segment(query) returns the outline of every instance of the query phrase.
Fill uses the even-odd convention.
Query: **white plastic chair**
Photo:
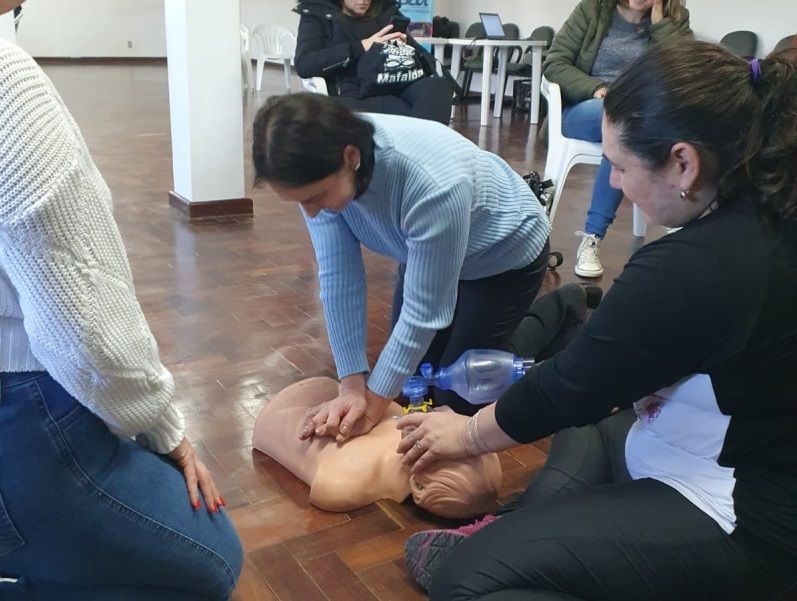
[[[305,78],[301,79],[301,84],[305,91],[318,94],[328,95],[328,87],[326,81],[323,77],[314,77],[310,78]]]
[[[284,70],[286,91],[291,92],[291,65],[296,48],[296,36],[288,29],[280,25],[260,24],[254,28],[252,34],[253,48],[252,52],[256,59],[256,90],[260,92],[264,67],[266,62],[277,63],[283,63]]]
[[[562,133],[562,99],[560,86],[543,78],[541,84],[541,91],[548,103],[548,151],[544,175],[545,180],[550,179],[554,185],[554,193],[551,204],[550,213],[550,219],[553,223],[566,178],[573,167],[578,164],[588,164],[599,165],[603,157],[601,144],[565,137]],[[633,210],[633,232],[635,236],[644,237],[646,232],[646,224],[643,219],[641,212],[635,204]]]
[[[248,27],[242,24],[240,25],[241,44],[241,59],[242,77],[244,89],[249,89],[254,91],[250,49],[251,47],[251,33]]]

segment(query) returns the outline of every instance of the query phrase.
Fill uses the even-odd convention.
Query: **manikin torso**
[[[338,396],[339,382],[328,378],[310,378],[287,387],[267,402],[256,421],[252,446],[273,458],[310,486],[310,502],[317,507],[330,511],[349,511],[383,499],[391,499],[400,503],[412,493],[416,502],[433,513],[446,517],[470,517],[494,509],[501,480],[501,469],[497,456],[492,454],[455,462],[440,462],[426,473],[411,478],[409,468],[402,465],[402,455],[395,452],[402,435],[396,427],[394,418],[402,415],[402,408],[392,403],[382,420],[366,435],[355,438],[339,445],[330,437],[299,440],[299,432],[307,409]]]

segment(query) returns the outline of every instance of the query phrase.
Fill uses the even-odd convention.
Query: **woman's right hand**
[[[593,98],[598,99],[604,98],[605,97],[608,90],[608,86],[602,86],[596,90],[593,95]]]
[[[363,47],[366,52],[369,50],[374,43],[385,43],[392,40],[401,39],[402,41],[406,41],[406,35],[399,32],[391,32],[393,25],[389,24],[370,37],[361,41]]]
[[[342,379],[338,396],[308,410],[300,432],[300,440],[305,440],[313,436],[334,438],[339,444],[347,439],[365,434],[371,430],[382,418],[386,405],[379,402],[368,402],[369,394],[366,389],[364,374],[353,374]]]

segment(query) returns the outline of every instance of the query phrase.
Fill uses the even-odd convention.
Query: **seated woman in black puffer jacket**
[[[303,78],[322,77],[327,81],[330,93],[355,111],[396,114],[433,120],[445,124],[449,123],[452,100],[452,90],[444,79],[436,77],[425,77],[407,86],[398,95],[383,95],[360,98],[360,81],[357,74],[359,59],[375,44],[401,38],[403,34],[392,31],[391,18],[400,12],[396,0],[300,0],[294,11],[301,16],[299,27],[295,64],[298,75]]]

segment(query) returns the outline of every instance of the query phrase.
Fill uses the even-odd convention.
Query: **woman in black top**
[[[797,50],[791,49],[750,63],[713,44],[683,41],[653,48],[625,72],[609,90],[604,104],[603,149],[612,166],[611,183],[642,209],[650,223],[683,228],[643,247],[632,258],[592,317],[564,350],[532,369],[496,402],[471,418],[442,414],[407,416],[398,425],[411,430],[398,448],[416,471],[436,461],[504,449],[557,432],[546,466],[511,510],[476,532],[436,531],[416,534],[408,544],[407,560],[416,578],[431,586],[430,599],[600,599],[623,600],[774,599],[797,580],[797,319]]]
[[[452,99],[452,90],[443,78],[425,77],[409,85],[398,95],[384,95],[359,98],[360,82],[357,75],[358,61],[374,44],[402,38],[403,34],[392,31],[391,18],[400,13],[396,0],[300,0],[294,11],[300,15],[295,63],[297,72],[301,78],[324,77],[331,93],[350,108],[357,111],[394,114],[434,120],[447,125],[450,119]]]

